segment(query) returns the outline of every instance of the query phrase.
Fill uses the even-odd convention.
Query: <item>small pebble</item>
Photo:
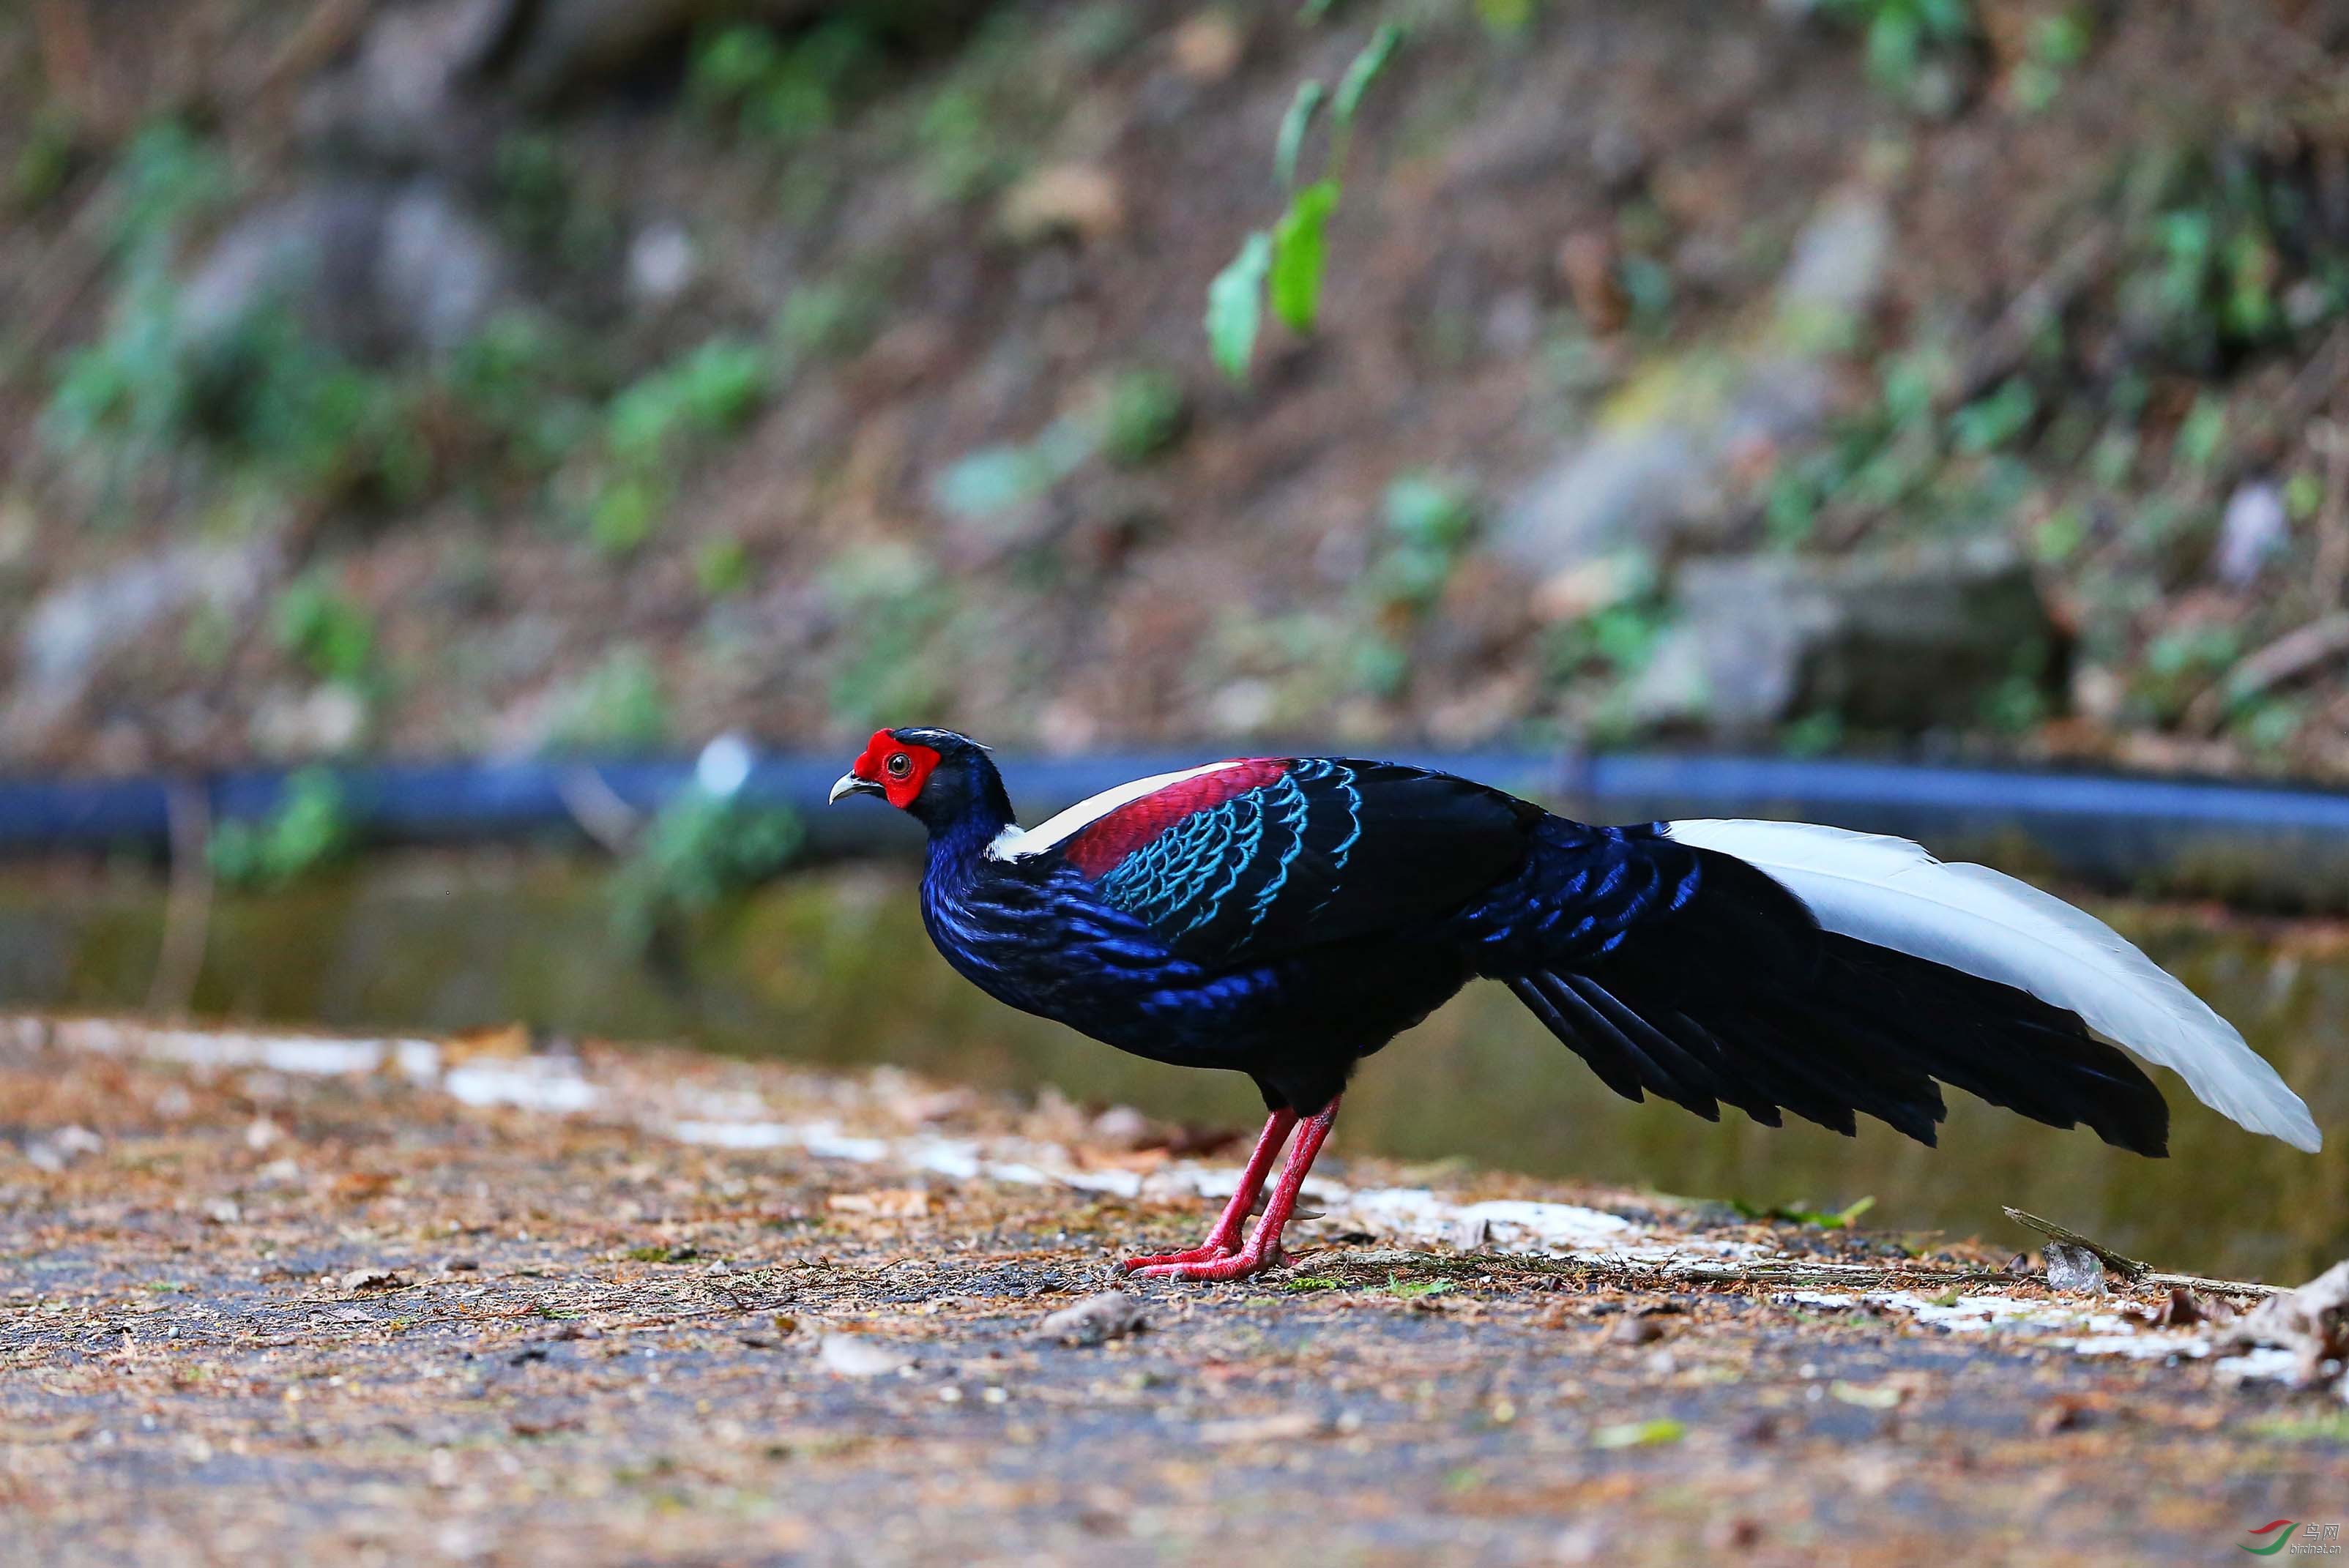
[[[1647,1315],[1626,1315],[1619,1319],[1609,1336],[1612,1343],[1635,1346],[1650,1344],[1663,1337],[1666,1332],[1664,1326],[1654,1317]]]
[[[818,1350],[818,1364],[838,1376],[862,1378],[895,1374],[913,1366],[915,1358],[893,1347],[859,1336],[834,1333],[824,1336]]]
[[[1071,1346],[1093,1346],[1141,1331],[1147,1326],[1141,1301],[1124,1292],[1112,1291],[1095,1295],[1046,1316],[1039,1326],[1038,1334]]]
[[[2085,1407],[2074,1400],[2062,1399],[2039,1411],[2033,1422],[2034,1429],[2044,1436],[2080,1429],[2091,1423],[2091,1414]]]
[[[2047,1264],[2047,1282],[2050,1288],[2057,1291],[2104,1295],[2106,1288],[2103,1264],[2095,1253],[2082,1247],[2061,1242],[2051,1242],[2044,1248]]]

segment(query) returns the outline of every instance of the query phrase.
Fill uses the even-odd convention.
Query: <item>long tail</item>
[[[1887,996],[1903,995],[1897,1025],[1956,1049],[2009,1037],[2014,1043],[1983,1058],[1941,1058],[1932,1076],[2046,1120],[2070,1110],[2113,1142],[2137,1149],[2148,1128],[2114,1064],[2151,1090],[2136,1068],[2086,1037],[2081,1023],[2180,1076],[2199,1101],[2251,1129],[2313,1152],[2324,1141],[2306,1105],[2219,1015],[2097,918],[1986,866],[1947,866],[1908,841],[1780,821],[1674,821],[1670,831],[1677,842],[1736,857],[1803,901],[1827,936],[1827,984],[1843,992],[1839,1010],[1887,1029]],[[1857,992],[1837,986],[1837,968],[1861,982]],[[2014,1099],[1965,1080],[1982,1077]],[[2034,1049],[2056,1049],[2054,1058],[2031,1058]]]
[[[2250,1128],[2313,1151],[2322,1140],[2307,1109],[2228,1023],[2095,917],[1983,866],[1947,866],[1906,841],[1775,821],[1674,821],[1664,837],[1652,829],[1559,829],[1553,867],[1537,864],[1528,884],[1553,889],[1547,914],[1509,927],[1571,927],[1565,939],[1497,950],[1488,969],[1621,1095],[1656,1094],[1713,1119],[1723,1102],[1775,1125],[1785,1109],[1844,1132],[1868,1114],[1930,1144],[1944,1113],[1940,1084],[2058,1127],[2090,1127],[2108,1143],[2158,1156],[2168,1142],[2168,1109],[2151,1078],[2091,1029],[2183,1076],[2200,1100]],[[1617,932],[1594,943],[1582,927]]]

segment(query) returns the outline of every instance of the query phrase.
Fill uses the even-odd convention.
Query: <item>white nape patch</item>
[[[1240,765],[1247,759],[1235,758],[1136,779],[1082,800],[1028,830],[1009,825],[988,847],[987,855],[995,860],[1016,860],[1046,852],[1093,822],[1122,807],[1187,779]]]
[[[1702,820],[1668,823],[1674,840],[1744,860],[1802,899],[1826,930],[2021,989],[2080,1016],[2089,1026],[2151,1062],[2178,1071],[2198,1099],[2243,1126],[2313,1153],[2322,1137],[2304,1104],[2235,1029],[2183,985],[2101,921],[2028,884],[1980,865],[1940,862],[1911,841],[1821,826],[1754,820]]]

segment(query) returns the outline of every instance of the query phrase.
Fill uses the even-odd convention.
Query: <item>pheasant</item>
[[[2230,1025],[2111,929],[2054,897],[1982,866],[1940,863],[1913,843],[1825,827],[1742,820],[1586,826],[1470,779],[1398,763],[1322,757],[1241,757],[1131,781],[1023,830],[986,748],[945,728],[880,729],[830,796],[878,795],[928,830],[921,909],[929,936],[952,968],[998,999],[1154,1061],[1245,1072],[1260,1090],[1268,1116],[1232,1199],[1199,1247],[1123,1261],[1130,1274],[1195,1280],[1236,1279],[1280,1263],[1282,1233],[1356,1066],[1478,977],[1498,981],[1612,1089],[1636,1101],[1650,1092],[1713,1120],[1725,1103],[1772,1127],[1787,1112],[1849,1135],[1863,1113],[1930,1146],[1944,1115],[1943,1084],[2059,1129],[2085,1125],[2107,1143],[2154,1158],[2166,1153],[2169,1110],[2155,1083],[2114,1042],[2179,1075],[2197,1097],[2242,1126],[2313,1152],[2322,1138],[2305,1105]]]

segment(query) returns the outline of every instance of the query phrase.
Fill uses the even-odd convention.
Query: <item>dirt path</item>
[[[0,1022],[0,1563],[1194,1562],[1277,1553],[1311,1563],[2230,1561],[2251,1526],[2349,1517],[2349,1427],[2333,1398],[2242,1376],[2246,1362],[2075,1352],[2068,1341],[2148,1335],[2022,1284],[1948,1287],[1977,1253],[1909,1262],[1888,1238],[1771,1230],[1616,1194],[1558,1195],[1481,1177],[1469,1193],[1411,1194],[1406,1173],[1354,1161],[1325,1199],[1334,1239],[1268,1280],[1221,1287],[1134,1286],[1147,1327],[1091,1346],[1039,1335],[1044,1315],[1112,1285],[1112,1247],[1189,1239],[1206,1203],[1165,1149],[1116,1150],[1065,1107],[1028,1112],[886,1078],[853,1083],[673,1054],[511,1055],[523,1041],[310,1042]],[[1900,1297],[1691,1280],[1670,1270],[1773,1262],[1792,1270],[1898,1266]],[[1462,1225],[1485,1250],[1397,1245],[1392,1230]],[[1996,1329],[1964,1317],[1960,1300],[2003,1302]]]

